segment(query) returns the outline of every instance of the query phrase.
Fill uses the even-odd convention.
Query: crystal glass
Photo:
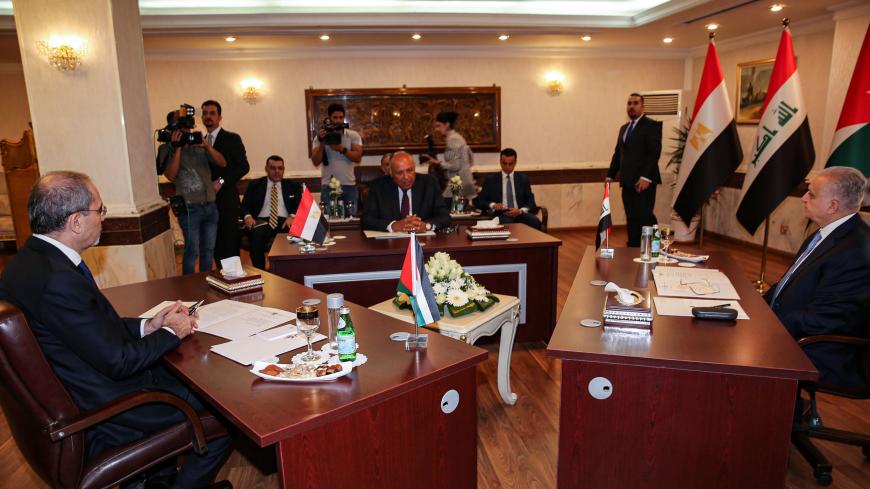
[[[665,255],[669,253],[669,246],[673,241],[674,235],[674,231],[669,225],[665,224],[666,225],[660,225],[661,243],[662,251]]]
[[[297,329],[306,336],[307,342],[307,351],[300,359],[305,362],[314,362],[319,360],[319,356],[313,352],[312,343],[312,337],[319,328],[320,322],[316,307],[310,306],[301,306],[296,309],[297,317]]]

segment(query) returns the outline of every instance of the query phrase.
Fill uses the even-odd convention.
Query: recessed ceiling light
[[[716,30],[719,26],[718,24],[714,23],[710,23],[705,26],[707,30],[712,31]]]
[[[497,38],[501,41],[505,41],[508,40],[510,36],[505,34],[501,35]]]
[[[667,44],[669,44],[673,42],[673,38],[671,37],[664,37],[662,41]]]
[[[589,35],[583,35],[581,38],[582,41],[587,42],[591,41],[592,37]]]
[[[225,36],[225,41],[231,43],[236,41],[238,39],[234,36],[227,36],[226,38]]]
[[[770,11],[773,12],[777,12],[781,11],[784,7],[784,5],[782,4],[773,4],[772,6],[771,4]]]
[[[322,41],[326,41],[330,40],[330,36],[325,34],[324,34],[320,36],[320,38]]]
[[[421,34],[416,33],[411,36],[413,40],[420,40],[422,38]]]

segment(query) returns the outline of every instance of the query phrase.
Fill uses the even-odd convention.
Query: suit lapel
[[[412,194],[411,198],[412,202],[412,214],[420,215],[421,210],[420,206],[423,200],[424,194],[425,189],[421,179],[417,178],[414,183],[412,187]]]
[[[804,260],[792,274],[780,293],[780,295],[786,291],[793,283],[796,283],[799,276],[811,268],[814,263],[824,257],[833,250],[839,240],[850,232],[860,218],[857,214],[836,228],[832,233],[819,243],[809,256]],[[804,242],[796,256],[800,256],[811,241],[811,237]]]
[[[500,171],[497,176],[496,181],[495,197],[494,201],[498,203],[502,203],[504,199],[503,192],[504,181],[503,180],[504,175]]]

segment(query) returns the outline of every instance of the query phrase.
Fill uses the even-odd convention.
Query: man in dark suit
[[[165,353],[178,347],[182,339],[194,332],[195,322],[180,302],[162,310],[151,320],[122,319],[101,292],[80,253],[98,243],[106,210],[99,193],[87,176],[72,172],[52,172],[42,177],[31,190],[28,205],[32,235],[0,275],[0,298],[12,303],[22,310],[50,365],[81,410],[92,409],[127,394],[142,390],[161,390],[170,392],[184,399],[200,412],[202,405],[189,390],[158,363]],[[176,408],[163,404],[149,404],[127,411],[86,431],[86,450],[92,458],[107,449],[133,441],[186,419]],[[211,481],[223,460],[232,440],[227,436],[208,442],[208,453],[202,456],[190,454],[177,476],[174,487],[202,487]]]
[[[239,135],[220,128],[222,117],[222,107],[216,100],[206,100],[201,107],[203,124],[207,130],[205,137],[214,148],[223,155],[227,163],[225,167],[212,166],[212,178],[216,195],[215,201],[218,208],[219,217],[214,252],[214,257],[219,269],[221,259],[239,255],[240,245],[240,234],[238,226],[240,215],[240,201],[236,184],[250,169],[244,145]]]
[[[802,199],[807,217],[821,228],[803,243],[795,260],[779,282],[765,294],[765,298],[782,323],[795,338],[827,334],[870,337],[870,229],[857,213],[860,208],[866,186],[866,179],[857,169],[844,167],[830,167],[818,173],[810,182],[808,190]],[[821,381],[846,386],[865,385],[870,379],[863,379],[856,350],[851,346],[829,343],[820,343],[806,346],[804,351],[818,369]]]
[[[390,162],[390,176],[379,178],[372,182],[365,205],[362,221],[363,229],[396,232],[421,232],[450,225],[449,212],[445,206],[437,182],[427,175],[417,174],[413,158],[407,152],[396,152]]]
[[[250,182],[241,204],[245,227],[249,235],[251,261],[255,267],[265,270],[265,252],[270,241],[279,233],[287,233],[301,199],[302,189],[299,183],[283,178],[285,167],[283,159],[277,155],[272,155],[267,159],[265,168],[267,176]]]
[[[500,155],[501,173],[486,178],[481,192],[477,197],[476,205],[480,210],[492,212],[498,216],[500,223],[509,223],[516,222],[525,224],[539,230],[541,229],[541,222],[535,215],[537,208],[529,179],[526,175],[514,172],[517,160],[517,152],[511,148],[505,148]]]
[[[630,121],[620,128],[618,138],[607,176],[607,181],[611,181],[619,175],[619,180],[622,191],[622,198],[627,220],[628,246],[635,247],[640,245],[641,228],[658,223],[654,214],[656,187],[661,181],[658,163],[661,151],[662,123],[644,116],[644,97],[636,93],[631,93],[627,103],[627,111]]]

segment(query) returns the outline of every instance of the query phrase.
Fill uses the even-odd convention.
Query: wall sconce
[[[561,72],[555,71],[551,71],[544,76],[546,81],[548,92],[552,95],[557,95],[561,94],[564,89],[564,76]]]
[[[46,57],[50,65],[60,71],[75,71],[82,63],[82,59],[86,53],[86,44],[84,41],[71,39],[58,39],[54,38],[48,41],[40,41],[36,44],[40,53]]]
[[[261,95],[262,82],[259,80],[254,78],[250,78],[242,81],[240,84],[242,92],[242,98],[250,104],[254,104],[257,103]]]

